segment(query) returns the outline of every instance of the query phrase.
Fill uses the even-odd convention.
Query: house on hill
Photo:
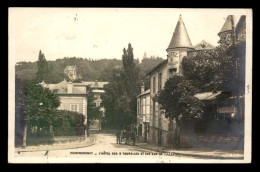
[[[76,66],[66,66],[65,70],[64,68],[64,73],[68,76],[71,81],[74,81],[78,79],[78,76],[76,70]]]

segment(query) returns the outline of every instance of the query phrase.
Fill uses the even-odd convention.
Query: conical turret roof
[[[193,48],[192,44],[190,40],[189,36],[184,23],[182,19],[182,17],[180,14],[179,20],[177,24],[174,32],[170,43],[167,49],[168,51],[168,49],[181,48]]]
[[[222,27],[221,31],[218,33],[218,35],[225,32],[232,31],[232,24],[231,20],[232,16],[233,16],[234,26],[235,27],[238,21],[238,16],[231,15],[229,15],[226,19],[226,20],[223,26]]]

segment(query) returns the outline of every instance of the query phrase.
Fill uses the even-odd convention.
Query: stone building
[[[42,87],[48,88],[58,95],[60,102],[61,102],[59,107],[57,108],[60,110],[65,110],[77,112],[84,115],[85,117],[84,125],[85,124],[86,126],[87,122],[87,91],[86,86],[81,84],[82,83],[76,83],[68,82],[65,80],[57,84],[46,84],[44,81],[39,84],[43,86]]]
[[[102,121],[104,118],[105,113],[105,109],[102,105],[102,102],[101,95],[105,93],[104,89],[104,85],[108,84],[110,82],[106,82],[90,81],[85,81],[87,82],[83,82],[80,84],[90,87],[92,92],[94,95],[94,102],[96,106],[96,107],[100,107],[100,110],[102,114],[102,118],[101,119],[97,119],[92,121],[90,127],[91,130],[101,130],[102,126],[101,125]]]
[[[141,94],[137,96],[137,127],[136,125],[137,131],[137,140],[140,142],[147,142],[148,138],[149,129],[150,111],[150,89],[149,89],[145,91],[145,86],[141,86]]]
[[[160,108],[160,104],[158,102],[158,96],[160,92],[164,87],[165,82],[173,75],[182,75],[183,71],[181,66],[182,60],[185,56],[189,57],[195,53],[198,53],[202,51],[209,51],[214,50],[215,47],[203,39],[201,42],[194,46],[192,44],[187,31],[183,20],[181,14],[172,37],[169,45],[167,49],[167,59],[160,63],[147,74],[150,78],[150,117],[149,124],[150,126],[148,139],[147,143],[155,145],[169,147],[169,137],[174,131],[174,126],[175,121],[165,118],[164,111]],[[239,28],[240,31],[236,31],[238,36],[241,40],[243,37],[243,33],[245,33],[244,25],[242,21],[238,22],[233,17],[228,16],[221,30],[218,35],[221,37],[231,33],[232,29],[232,26],[231,22],[240,23]],[[202,95],[197,95],[203,97],[204,95],[202,92]],[[235,29],[239,27],[235,27]],[[239,37],[239,33],[241,33]],[[214,97],[217,95],[213,95]]]
[[[181,63],[182,59],[186,56],[189,51],[193,51],[195,50],[191,42],[183,20],[182,21],[182,16],[180,16],[168,48],[166,49],[167,53],[167,59],[159,64],[147,74],[150,78],[150,109],[151,114],[150,117],[150,126],[148,143],[153,144],[160,146],[168,146],[168,132],[170,128],[170,123],[169,119],[164,117],[164,111],[160,109],[160,105],[158,102],[158,94],[164,87],[165,82],[173,75],[179,74],[180,76],[182,73],[182,68]]]

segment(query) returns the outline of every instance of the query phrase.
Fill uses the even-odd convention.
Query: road
[[[175,155],[167,156],[169,155],[160,154],[157,152],[152,151],[135,146],[131,145],[119,144],[116,143],[116,138],[114,134],[101,133],[97,133],[95,136],[95,144],[91,146],[79,148],[70,149],[56,150],[52,150],[28,152],[21,152],[20,154],[16,154],[17,157],[39,157],[48,159],[53,158],[79,158],[87,160],[86,158],[89,158],[90,162],[104,162],[100,159],[105,159],[109,162],[118,162],[122,160],[122,162],[130,161],[130,159],[136,161],[138,158],[138,161],[146,162],[145,160],[152,158],[155,162],[159,162],[163,159],[180,159],[180,157]],[[181,157],[181,159],[185,159],[185,157]]]

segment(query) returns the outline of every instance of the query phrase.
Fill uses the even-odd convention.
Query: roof
[[[221,30],[218,34],[218,35],[222,33],[232,31],[232,25],[231,20],[232,16],[233,16],[234,24],[235,27],[238,21],[238,16],[231,15],[229,15],[226,19],[224,25],[223,25]]]
[[[105,85],[109,83],[110,82],[99,82],[93,81],[87,81],[89,82],[84,82],[80,83],[83,85],[87,85],[91,87],[92,88],[103,88],[104,86]]]
[[[174,32],[172,38],[168,47],[167,50],[169,49],[180,48],[193,48],[192,44],[190,40],[189,36],[184,23],[182,19],[181,14],[180,16]]]
[[[105,91],[103,90],[92,90],[93,93],[105,93]]]
[[[237,39],[239,42],[242,38],[243,40],[243,35],[246,35],[246,16],[244,15],[242,15],[239,20],[236,26],[235,33],[237,37]]]
[[[137,97],[139,97],[143,95],[150,94],[150,89],[149,89],[144,92],[138,95]]]
[[[214,46],[205,40],[202,40],[202,41],[198,43],[194,46],[195,50],[208,50],[213,49],[216,47]]]
[[[200,100],[213,100],[217,98],[215,97],[221,94],[220,90],[219,92],[215,93],[211,92],[207,92],[199,93],[195,95],[194,96]]]
[[[149,75],[159,68],[165,64],[167,64],[168,60],[167,59],[161,62],[149,72],[145,75],[147,76]]]
[[[47,84],[43,82],[39,84],[46,88],[50,88],[49,89],[56,92],[56,94],[86,94],[86,89],[84,85],[81,86],[76,83],[72,83],[71,81],[71,83],[64,80],[64,81],[61,82],[57,84]],[[72,93],[68,93],[68,88],[69,84],[72,84]]]

